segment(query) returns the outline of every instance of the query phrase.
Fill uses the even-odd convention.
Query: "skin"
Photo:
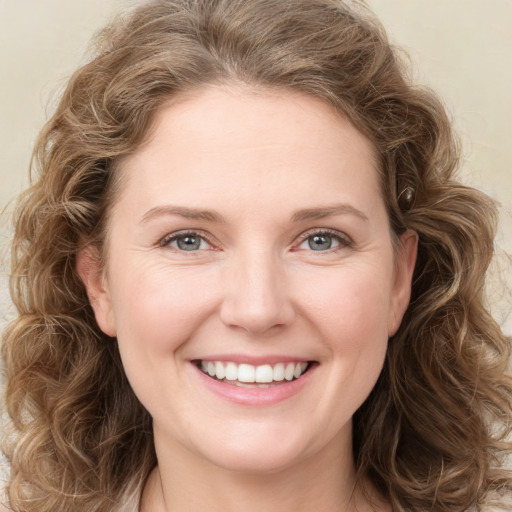
[[[417,235],[409,231],[402,235],[398,250],[394,251],[386,209],[380,193],[374,148],[351,124],[318,99],[293,92],[210,86],[161,108],[147,142],[122,163],[123,187],[110,215],[107,268],[101,269],[91,248],[80,255],[78,266],[102,331],[118,339],[124,367],[134,391],[153,417],[158,466],[148,479],[141,506],[142,511],[254,510],[335,511],[389,510],[374,494],[374,509],[356,486],[351,446],[353,414],[368,396],[382,368],[388,340],[396,331],[409,301],[412,274],[416,256]],[[300,392],[275,404],[261,406],[241,405],[215,395],[204,386],[192,361],[219,354],[234,354],[257,357],[288,356],[316,362]],[[170,205],[218,212],[224,221],[189,218],[170,211]],[[171,235],[189,230],[202,237],[196,250],[185,252]],[[312,248],[313,235],[323,235],[332,247]],[[304,209],[321,209],[314,215],[293,215]]]

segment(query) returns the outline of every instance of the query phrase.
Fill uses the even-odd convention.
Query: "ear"
[[[87,246],[78,252],[77,259],[76,270],[85,286],[90,303],[94,311],[96,320],[101,330],[107,335],[112,337],[116,336],[116,327],[108,285],[100,262],[100,258],[97,249]]]
[[[408,229],[400,238],[400,245],[396,257],[395,273],[388,327],[388,336],[390,337],[394,335],[400,326],[402,319],[409,304],[411,294],[412,280],[414,270],[417,256],[418,236],[416,232]]]

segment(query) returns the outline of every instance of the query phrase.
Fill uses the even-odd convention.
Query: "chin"
[[[243,440],[238,436],[234,436],[229,439],[219,440],[212,446],[197,447],[200,456],[208,460],[213,464],[225,470],[245,474],[271,474],[280,472],[288,469],[299,463],[305,456],[307,443],[287,434],[265,432],[261,430],[253,435],[245,435]]]
[[[211,463],[227,471],[242,474],[263,476],[282,472],[292,468],[300,462],[299,454],[283,453],[272,453],[271,455],[266,451],[259,450],[259,452],[251,452],[245,451],[242,453],[226,453],[210,459]]]

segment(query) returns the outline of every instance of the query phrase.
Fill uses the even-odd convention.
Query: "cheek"
[[[359,272],[343,269],[338,272],[334,272],[321,281],[323,285],[318,287],[318,281],[313,285],[302,287],[303,305],[304,314],[312,321],[323,334],[323,338],[329,340],[333,350],[337,349],[339,344],[344,351],[358,353],[369,345],[382,344],[382,340],[387,341],[387,327],[389,314],[391,291],[390,283],[371,272]]]
[[[184,272],[136,267],[137,271],[132,272],[130,280],[120,279],[113,301],[117,330],[118,345],[124,369],[133,390],[143,405],[153,414],[169,414],[168,410],[162,410],[162,390],[166,390],[167,396],[179,396],[180,390],[176,383],[182,368],[177,362],[183,356],[183,350],[212,312],[213,288],[206,288],[202,276],[194,276],[189,272]]]
[[[304,309],[313,328],[318,333],[326,351],[329,355],[327,360],[331,362],[330,377],[324,388],[325,401],[323,405],[326,411],[332,408],[332,400],[339,404],[335,412],[331,410],[333,429],[341,422],[346,421],[362,404],[373,388],[382,370],[388,345],[387,329],[391,290],[389,280],[384,276],[377,273],[349,271],[345,271],[332,274],[322,287],[309,286],[304,291],[304,298],[308,297],[308,302],[304,302]]]
[[[342,269],[321,281],[315,279],[317,286],[311,284],[302,288],[303,310],[312,332],[323,345],[325,368],[325,379],[322,385],[322,394],[314,406],[313,417],[328,418],[320,427],[330,435],[335,435],[341,425],[346,424],[366,399],[375,385],[383,367],[388,343],[387,328],[387,317],[389,309],[390,286],[386,279],[368,271],[363,273]],[[318,282],[324,282],[323,286],[318,286]]]
[[[197,327],[212,310],[212,298],[213,288],[203,276],[186,271],[177,271],[144,269],[133,273],[129,282],[121,282],[113,301],[120,349],[127,357],[131,354],[143,354],[148,360],[175,351],[187,341]]]

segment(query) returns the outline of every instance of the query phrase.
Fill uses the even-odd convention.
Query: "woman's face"
[[[368,140],[320,100],[296,93],[232,89],[213,86],[161,109],[147,143],[122,163],[123,185],[111,215],[108,233],[108,261],[104,274],[98,280],[83,255],[78,268],[86,283],[100,328],[118,338],[124,369],[135,392],[154,419],[155,440],[159,457],[166,452],[183,454],[198,462],[241,471],[277,471],[311,457],[350,451],[352,415],[368,396],[381,370],[389,336],[395,333],[408,302],[417,238],[406,232],[398,253],[394,253],[387,215],[380,192],[374,150]]]

